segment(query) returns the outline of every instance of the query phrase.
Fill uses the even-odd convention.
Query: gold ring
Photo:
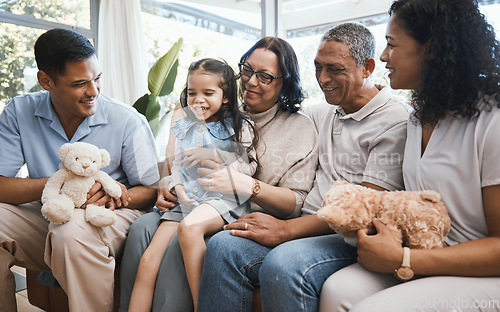
[[[248,230],[248,223],[245,223],[245,230]]]
[[[208,185],[210,188],[212,180],[210,177],[208,180]]]

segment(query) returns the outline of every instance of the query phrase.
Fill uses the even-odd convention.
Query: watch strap
[[[409,269],[410,265],[410,248],[408,247],[404,247],[403,250],[403,255],[402,264],[401,266],[406,268],[407,266]]]
[[[403,251],[403,256],[402,263],[401,267],[395,270],[394,275],[398,280],[405,282],[410,280],[414,277],[414,273],[410,266],[410,248],[404,246]]]

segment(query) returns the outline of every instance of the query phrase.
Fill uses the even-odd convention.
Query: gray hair
[[[322,41],[334,41],[343,43],[347,45],[351,54],[356,62],[357,66],[360,66],[364,64],[368,58],[375,56],[375,38],[369,29],[360,23],[346,22],[335,26],[328,30],[322,37]]]

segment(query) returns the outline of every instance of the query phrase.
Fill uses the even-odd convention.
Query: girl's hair
[[[218,86],[222,89],[224,98],[225,98],[229,101],[222,104],[218,112],[214,115],[221,123],[227,131],[229,127],[234,129],[235,134],[231,139],[236,143],[241,143],[242,122],[248,122],[255,135],[252,144],[254,147],[257,142],[257,136],[254,128],[247,118],[241,112],[238,105],[238,94],[237,77],[230,65],[223,61],[211,58],[204,58],[190,64],[187,77],[189,77],[194,71],[200,71],[216,75],[220,77]],[[187,99],[188,95],[188,85],[187,82],[180,96],[180,103],[183,108],[188,108],[188,103]],[[196,120],[196,118],[190,109],[184,109],[190,119]],[[227,124],[226,116],[232,117],[232,124]],[[235,144],[236,152],[240,153],[239,144]]]
[[[478,106],[479,101],[482,97],[486,103],[486,108],[491,109],[492,101],[499,101],[500,69],[500,48],[492,26],[488,24],[484,16],[478,9],[477,0],[396,0],[390,8],[389,14],[395,18],[397,23],[406,30],[409,35],[422,44],[429,42],[429,58],[424,65],[421,86],[418,90],[413,91],[412,99],[415,107],[415,115],[420,124],[434,124],[444,117],[449,112],[453,112],[457,116],[470,117],[477,116],[483,107]]]
[[[302,101],[305,97],[300,81],[299,67],[296,55],[291,45],[284,40],[278,37],[264,37],[255,43],[240,59],[240,63],[244,63],[253,52],[255,50],[259,48],[264,48],[274,53],[277,57],[280,70],[283,76],[283,85],[280,93],[278,96],[278,101],[282,109],[293,113],[300,110]]]

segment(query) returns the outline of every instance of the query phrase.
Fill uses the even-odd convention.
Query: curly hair
[[[298,60],[292,46],[286,41],[278,37],[264,37],[255,43],[240,59],[240,63],[244,63],[246,60],[256,49],[261,48],[266,49],[274,53],[278,59],[278,64],[283,76],[283,86],[278,97],[278,101],[282,109],[294,113],[301,109],[301,104],[305,97],[304,92],[301,86]]]
[[[422,86],[417,90],[413,90],[412,99],[415,109],[415,116],[421,124],[435,124],[451,111],[455,116],[470,117],[477,116],[482,109],[492,108],[492,101],[499,102],[500,70],[500,51],[493,27],[486,20],[483,14],[479,10],[476,0],[396,0],[390,8],[389,13],[414,39],[423,44],[429,42],[429,54],[433,57],[427,61],[423,69]],[[485,108],[479,105],[481,98],[486,102]]]

